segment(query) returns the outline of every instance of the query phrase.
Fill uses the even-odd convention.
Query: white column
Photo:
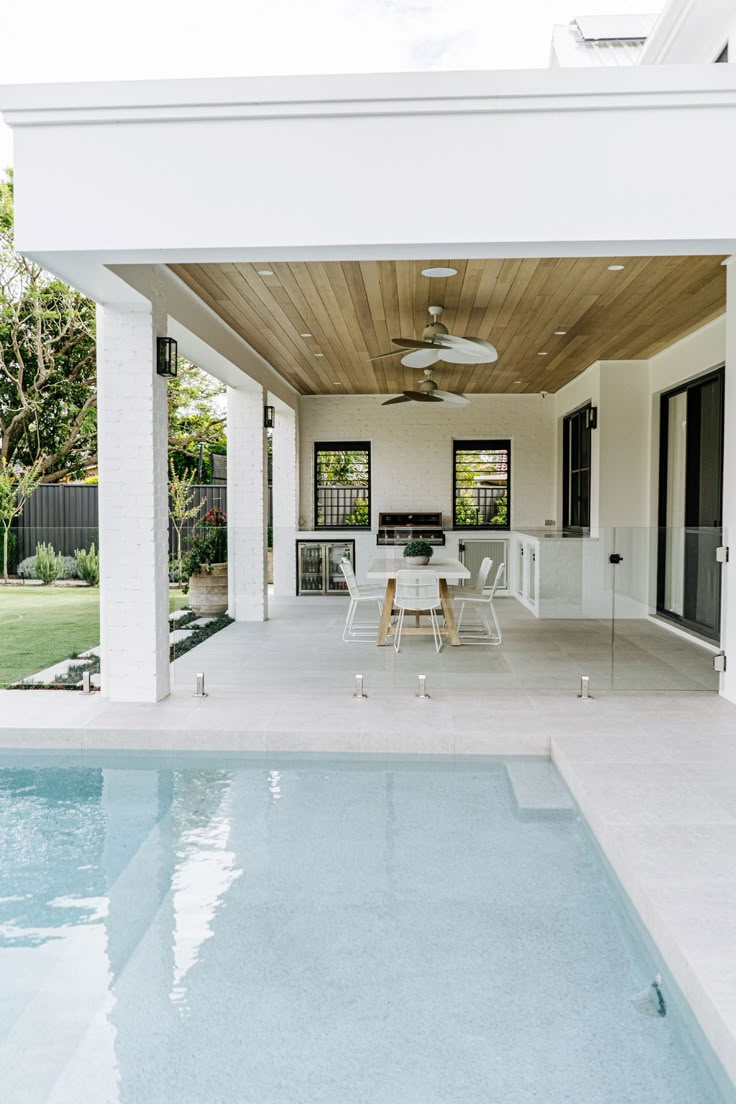
[[[727,670],[721,677],[721,693],[731,701],[736,703],[736,255],[727,260],[725,381],[724,402],[723,518],[724,542],[730,549],[730,561],[722,570],[722,608],[721,643],[727,658]]]
[[[294,596],[296,588],[296,540],[298,516],[298,456],[296,411],[281,407],[276,409],[272,441],[273,551],[273,570],[274,596]]]
[[[110,306],[98,309],[98,393],[99,535],[101,571],[101,666],[103,695],[114,701],[156,701],[169,695],[167,436],[167,382],[155,372],[156,336],[166,334],[166,314],[162,304],[137,306]]]
[[[263,389],[245,390],[227,387],[228,566],[229,614],[237,621],[262,621],[268,618],[267,593],[267,439],[264,423],[265,393]]]

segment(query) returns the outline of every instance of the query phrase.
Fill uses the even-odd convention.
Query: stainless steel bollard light
[[[589,676],[581,675],[581,684],[580,693],[578,694],[578,698],[586,700],[590,700],[589,685],[590,680]]]
[[[195,684],[195,692],[194,696],[204,698],[208,695],[205,689],[205,680],[204,673],[196,673]]]
[[[355,674],[356,685],[355,690],[352,696],[355,699],[365,699],[367,696],[364,691],[364,676],[361,674]]]
[[[82,674],[82,693],[86,694],[90,694],[92,690],[91,681],[91,675],[89,671],[84,671]]]
[[[426,675],[422,674],[418,674],[419,685],[419,689],[417,694],[417,698],[422,699],[429,699],[430,695],[426,691]]]

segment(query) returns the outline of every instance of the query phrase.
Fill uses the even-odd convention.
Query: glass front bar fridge
[[[318,595],[347,594],[347,585],[339,564],[346,558],[355,569],[355,540],[337,541],[313,541],[297,540],[297,595]]]

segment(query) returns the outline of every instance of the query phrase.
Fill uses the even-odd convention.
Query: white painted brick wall
[[[267,619],[267,549],[266,545],[267,501],[266,433],[263,425],[265,393],[262,388],[248,391],[227,387],[227,410],[228,548],[229,613],[237,621],[261,621]]]
[[[99,513],[101,573],[101,654],[103,695],[115,701],[156,701],[169,694],[168,591],[167,424],[167,383],[155,372],[155,341],[157,333],[165,334],[166,315],[161,303],[149,307],[98,307],[98,399]]]
[[[553,397],[505,395],[475,395],[469,408],[453,408],[431,404],[406,404],[383,408],[381,396],[305,397],[300,403],[300,527],[311,530],[313,523],[314,441],[363,440],[371,441],[371,493],[372,527],[376,529],[379,511],[442,510],[447,529],[452,525],[452,439],[511,438],[512,458],[511,521],[515,528],[543,525],[546,518],[554,518],[555,480],[555,414]]]
[[[275,421],[272,439],[273,461],[272,473],[273,511],[273,540],[274,544],[273,561],[274,594],[280,596],[293,596],[295,589],[295,545],[298,511],[298,466],[296,413],[278,408],[275,413]]]

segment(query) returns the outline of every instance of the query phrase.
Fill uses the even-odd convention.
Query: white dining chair
[[[360,603],[377,603],[379,620],[382,612],[385,590],[379,587],[364,587],[358,585],[351,563],[347,560],[342,560],[340,566],[347,584],[350,600],[343,631],[343,641],[347,643],[375,643],[377,632],[377,628],[362,622],[359,628],[354,627],[355,616]]]
[[[470,586],[458,584],[448,585],[448,590],[452,601],[459,600],[464,596],[471,596],[482,595],[487,585],[487,581],[491,573],[493,565],[493,560],[489,557],[484,557],[480,565],[476,579],[474,584]]]
[[[489,594],[485,594],[482,590],[478,593],[474,590],[460,593],[453,599],[461,606],[457,622],[458,633],[460,634],[466,604],[470,604],[477,612],[480,624],[478,628],[467,629],[461,639],[464,644],[500,645],[502,641],[502,632],[499,624],[494,605],[494,598],[498,587],[505,571],[505,563],[501,563],[498,568]]]
[[[429,614],[432,627],[436,651],[440,653],[442,646],[442,639],[436,610],[441,610],[441,600],[439,590],[439,576],[433,572],[415,572],[404,569],[398,571],[396,577],[396,589],[393,605],[399,611],[394,635],[394,650],[399,653],[402,628],[406,611],[418,613],[423,612]]]

